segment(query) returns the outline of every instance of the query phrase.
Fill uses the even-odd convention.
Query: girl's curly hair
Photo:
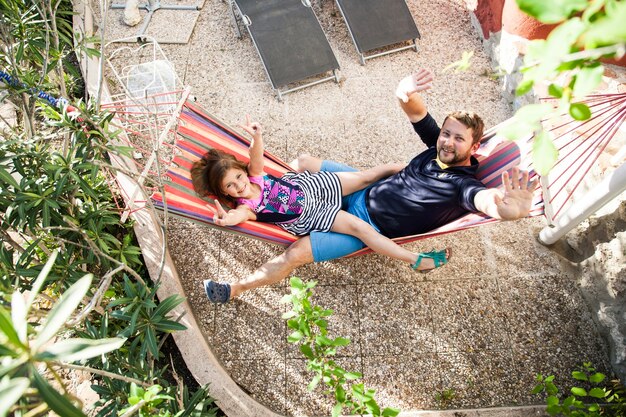
[[[191,177],[194,190],[199,196],[204,197],[208,195],[213,195],[221,202],[233,206],[235,203],[234,199],[223,192],[222,187],[222,181],[227,171],[231,169],[240,169],[247,173],[248,164],[238,160],[232,155],[217,149],[211,149],[203,155],[202,158],[194,162],[191,171]]]

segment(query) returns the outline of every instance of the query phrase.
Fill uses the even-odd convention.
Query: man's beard
[[[459,154],[453,149],[450,156],[450,152],[444,153],[443,147],[437,151],[438,157],[441,162],[447,165],[453,165],[461,163],[467,161],[471,156],[471,151],[468,150],[465,154]]]

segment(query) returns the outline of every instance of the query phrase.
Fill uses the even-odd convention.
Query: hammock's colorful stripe
[[[184,106],[179,119],[178,134],[176,146],[180,152],[174,159],[168,173],[171,183],[165,186],[166,205],[168,212],[205,224],[235,233],[253,237],[265,241],[286,246],[298,239],[275,225],[249,221],[234,227],[224,228],[213,225],[213,214],[206,205],[213,205],[213,200],[199,198],[193,190],[189,171],[194,161],[198,159],[211,147],[226,151],[247,162],[249,141],[223,123],[214,118],[194,103],[188,102]],[[478,156],[481,166],[478,176],[488,187],[501,187],[501,172],[519,164],[522,157],[518,146],[514,143],[496,137],[489,140],[488,152]],[[400,244],[470,228],[497,221],[482,214],[469,214],[428,233],[393,239]],[[265,167],[267,172],[278,176],[290,169],[288,165],[270,153],[265,152],[266,163]],[[530,215],[543,215],[543,205],[539,189]],[[156,193],[151,197],[156,206],[164,208],[163,194]],[[351,255],[352,256],[370,252],[368,247]]]

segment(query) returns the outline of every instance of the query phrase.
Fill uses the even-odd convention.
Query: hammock
[[[212,147],[226,151],[236,156],[240,160],[248,162],[249,140],[238,133],[191,101],[186,100],[178,117],[175,146],[177,152],[167,172],[168,181],[160,192],[153,193],[151,199],[155,206],[181,217],[237,234],[284,246],[290,245],[298,238],[273,224],[250,221],[228,228],[213,225],[213,215],[206,204],[213,205],[213,200],[200,198],[194,192],[190,178],[190,165]],[[554,141],[561,155],[549,178],[542,178],[542,186],[535,190],[530,216],[546,215],[549,224],[571,203],[572,197],[584,178],[620,127],[626,116],[626,94],[608,94],[588,97],[584,102],[592,109],[593,117],[585,122],[574,121],[567,114],[549,118],[544,121],[554,136]],[[481,164],[476,176],[489,188],[501,187],[501,173],[516,166],[528,171],[531,179],[537,177],[531,161],[532,135],[514,143],[497,136],[496,131],[504,124],[500,124],[486,131],[476,156]],[[471,213],[427,233],[397,238],[393,240],[400,244],[471,228],[498,221],[480,213]],[[264,152],[266,173],[278,176],[289,170],[289,165],[270,153]],[[367,247],[349,256],[371,252]]]

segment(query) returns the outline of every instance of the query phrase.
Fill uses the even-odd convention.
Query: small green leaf
[[[520,96],[522,96],[527,93],[531,90],[534,84],[534,79],[529,79],[531,78],[524,77],[523,81],[518,84],[515,91],[515,95],[519,97]]]
[[[296,330],[300,328],[300,325],[299,320],[295,319],[291,319],[287,321],[287,326],[292,329]]]
[[[22,377],[8,380],[4,380],[0,385],[0,416],[7,416],[10,408],[20,399],[30,384],[28,378],[20,378]]]
[[[577,380],[583,381],[587,381],[588,380],[587,375],[586,373],[579,371],[573,371],[571,376]]]
[[[303,289],[304,288],[304,284],[302,280],[300,278],[296,277],[291,277],[290,280],[290,286],[293,288],[299,289]]]
[[[623,23],[626,22],[626,3],[622,1],[617,2],[612,2],[614,7],[606,7],[606,15],[599,18],[593,23],[583,36],[584,49],[589,50],[601,46],[624,43],[626,36],[626,25]]]
[[[571,390],[572,394],[578,397],[588,396],[587,395],[587,391],[584,389],[580,387],[572,387]]]
[[[328,324],[326,320],[320,319],[314,321],[315,325],[316,325],[321,329],[327,329]]]
[[[538,104],[532,104],[521,107],[516,113],[515,116],[518,119],[531,124],[536,123],[547,116],[552,112],[553,108],[550,104],[544,103],[540,103]]]
[[[595,384],[597,384],[603,381],[607,377],[603,374],[598,372],[599,373],[595,373],[589,377],[589,381]]]
[[[68,417],[86,417],[84,413],[73,404],[64,396],[51,387],[48,383],[39,373],[35,368],[31,371],[33,384],[37,389],[39,394],[46,403],[50,409],[57,413],[59,416]]]
[[[598,404],[590,404],[592,405],[588,405],[587,410],[591,412],[596,412],[600,410],[600,408]]]
[[[291,343],[296,343],[301,340],[302,340],[303,336],[302,332],[298,331],[291,333],[287,338],[288,342]]]
[[[546,403],[548,406],[553,405],[559,404],[559,399],[555,396],[548,396],[546,399]]]
[[[548,93],[552,96],[557,98],[561,98],[563,94],[563,87],[553,83],[552,82],[548,88]]]
[[[27,341],[27,329],[28,325],[27,320],[27,306],[22,293],[17,291],[13,293],[11,303],[11,317],[14,328],[18,336],[21,343],[26,345]]]
[[[377,403],[374,399],[370,399],[369,401],[365,402],[366,410],[367,408],[368,413],[374,416],[376,416],[380,415],[380,408]]]
[[[569,111],[570,115],[576,120],[583,121],[589,119],[591,116],[591,112],[588,106],[582,103],[571,103]]]
[[[335,346],[346,346],[350,344],[351,342],[349,338],[338,337],[334,339],[333,344]]]
[[[342,402],[338,402],[333,408],[331,413],[332,417],[336,417],[340,416],[343,408],[343,404]]]
[[[552,0],[548,1],[542,0],[517,0],[518,7],[527,14],[544,23],[558,23],[568,18],[572,13],[583,10],[588,6],[588,0]]]
[[[151,327],[147,327],[145,331],[146,338],[145,338],[148,348],[154,357],[158,357],[159,356],[159,352],[158,345],[155,332],[153,328]]]
[[[281,305],[282,304],[286,304],[292,302],[293,298],[293,295],[289,294],[285,294],[280,300]]]
[[[531,392],[532,395],[537,394],[543,391],[544,387],[543,388],[543,384],[539,384],[535,386]]]
[[[325,346],[329,346],[333,344],[333,341],[327,337],[325,336],[318,335],[317,337],[316,335],[315,341],[318,345]]]
[[[388,407],[383,410],[381,415],[384,417],[395,417],[399,415],[401,410],[399,409],[397,409]]]
[[[533,165],[536,172],[543,176],[548,174],[558,159],[558,151],[553,142],[548,132],[543,130],[534,137],[532,154],[533,160]],[[549,382],[548,379],[545,380]]]
[[[575,76],[575,80],[573,90],[574,97],[583,97],[594,91],[601,82],[604,72],[604,67],[599,64],[593,67],[587,67],[580,70]]]
[[[606,397],[609,393],[604,389],[599,388],[595,387],[597,388],[592,388],[589,392],[589,396],[596,398],[602,399]]]
[[[130,390],[130,394],[132,397],[136,397],[139,398],[143,397],[144,391],[144,390],[135,383],[133,382],[131,382]]]
[[[290,319],[297,316],[297,312],[290,310],[282,315],[282,318],[285,319]]]
[[[58,250],[54,250],[49,257],[46,263],[38,275],[35,281],[32,286],[31,290],[30,295],[27,301],[27,308],[29,309],[36,297],[39,293],[47,277],[53,266],[55,261],[58,254]]]
[[[337,385],[337,387],[335,389],[335,397],[337,401],[341,403],[345,401],[346,397],[346,393],[345,390],[342,385]]]
[[[498,130],[497,134],[507,139],[507,140],[516,141],[527,138],[533,134],[535,130],[538,126],[521,121],[514,117],[509,123],[503,124],[501,128]]]
[[[474,51],[463,51],[461,59],[450,64],[445,67],[442,72],[447,72],[450,70],[454,69],[455,72],[459,72],[468,70],[471,66],[471,59],[474,55]]]
[[[553,383],[549,382],[548,382],[545,384],[546,388],[546,393],[549,395],[554,395],[558,394],[559,391],[557,387]]]
[[[47,347],[47,349],[36,356],[44,360],[56,360],[68,363],[92,358],[111,351],[118,349],[122,346],[126,339],[120,338],[92,339],[74,338],[72,339],[66,339]]]
[[[314,354],[310,346],[308,345],[304,344],[300,346],[300,350],[304,355],[307,359],[312,359],[314,358]]]
[[[569,407],[574,403],[575,399],[575,397],[573,396],[568,396],[563,402],[563,407]]]
[[[4,167],[0,167],[0,183],[3,183],[8,184],[12,187],[16,189],[19,189],[19,185],[9,172],[4,169]],[[6,186],[3,185],[2,189],[6,189]]]
[[[350,380],[354,380],[358,379],[362,377],[362,374],[358,372],[346,372],[345,375],[344,375],[346,379]]]
[[[321,380],[322,376],[321,374],[316,374],[308,385],[307,388],[309,391],[313,391],[317,386]]]
[[[179,295],[175,294],[166,298],[166,299],[160,302],[157,308],[153,311],[152,317],[157,317],[161,316],[164,317],[175,308],[186,300]]]
[[[89,289],[93,276],[89,274],[83,277],[65,291],[50,312],[47,318],[33,344],[33,348],[37,349],[42,346],[55,336],[58,330],[62,328],[67,320],[73,313]]]

